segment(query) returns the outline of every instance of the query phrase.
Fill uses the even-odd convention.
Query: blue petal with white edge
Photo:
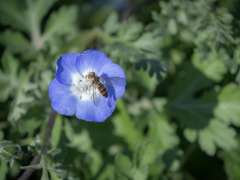
[[[109,96],[108,98],[104,98],[101,94],[100,97],[100,102],[98,106],[95,105],[93,101],[94,100],[78,101],[78,103],[76,111],[76,115],[78,119],[82,119],[88,121],[102,122],[106,120],[112,113],[114,110],[116,106],[116,102],[113,97],[114,96]]]
[[[76,62],[77,67],[79,72],[84,75],[88,72],[95,72],[97,75],[102,66],[103,67],[106,64],[112,63],[110,59],[106,57],[104,53],[100,51],[96,50],[87,50],[83,52],[82,52]]]
[[[122,68],[118,65],[114,63],[110,63],[112,64],[107,64],[103,66],[99,72],[100,76],[101,77],[104,79],[100,81],[106,86],[106,87],[109,93],[115,96],[117,99],[121,97],[124,93],[125,92],[126,80],[125,74]],[[111,83],[111,85],[110,86],[108,82],[104,82],[106,78],[106,81],[110,81]]]
[[[68,115],[72,115],[76,113],[77,100],[70,90],[70,86],[65,85],[61,84],[56,78],[52,80],[49,86],[49,95],[52,102],[51,105],[54,110],[61,114]]]
[[[62,55],[57,61],[57,69],[55,75],[56,79],[61,83],[67,85],[71,85],[72,79],[72,75],[76,73],[77,71],[76,62],[77,58],[81,55],[78,53],[70,53],[68,54]]]

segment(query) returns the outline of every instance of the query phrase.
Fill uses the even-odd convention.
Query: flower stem
[[[43,145],[42,143],[43,149],[43,153],[41,157],[42,161],[42,176],[41,180],[47,180],[49,179],[48,174],[47,168],[48,166],[47,157],[46,153],[47,145],[49,138],[51,135],[52,130],[54,125],[57,114],[54,110],[53,110],[50,116],[50,118],[46,127],[45,132],[43,136]]]
[[[51,134],[55,121],[57,115],[56,111],[52,110],[49,120],[44,133],[43,138],[43,146],[46,146],[48,138],[52,135]]]
[[[43,136],[43,145],[42,143],[44,150],[46,147],[48,138],[50,137],[54,124],[57,114],[54,110],[51,113],[49,120],[44,133]],[[19,180],[26,180],[34,173],[35,169],[26,169],[23,174],[17,179]],[[43,177],[42,177],[44,180],[44,177],[48,177],[47,174],[47,159],[46,154],[43,154],[41,157],[42,158],[43,168]],[[30,165],[34,165],[39,164],[40,161],[40,156],[35,156],[31,162]]]
[[[34,173],[35,169],[29,169],[25,170],[23,174],[17,179],[19,180],[26,180]],[[31,162],[30,165],[34,165],[39,164],[40,160],[40,156],[35,156]]]
[[[43,154],[42,157],[42,169],[43,173],[42,171],[42,176],[41,180],[48,180],[49,179],[48,175],[47,166],[47,158],[46,154]]]

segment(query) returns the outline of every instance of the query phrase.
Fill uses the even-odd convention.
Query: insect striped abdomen
[[[106,98],[108,97],[108,93],[106,87],[101,83],[100,83],[97,88],[98,88],[98,89],[102,95]]]

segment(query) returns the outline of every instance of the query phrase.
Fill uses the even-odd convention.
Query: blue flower
[[[61,56],[57,61],[57,68],[54,79],[51,82],[49,86],[49,95],[52,102],[51,105],[54,110],[61,114],[69,116],[75,114],[78,119],[82,119],[88,121],[92,121],[101,122],[107,119],[111,115],[115,108],[116,104],[116,100],[124,94],[126,82],[124,71],[120,66],[114,63],[101,52],[96,50],[88,50],[81,53],[71,53]]]

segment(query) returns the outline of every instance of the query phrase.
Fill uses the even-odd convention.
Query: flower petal
[[[76,63],[77,58],[81,55],[78,53],[70,53],[68,54],[62,55],[57,61],[57,69],[55,75],[56,79],[61,83],[67,85],[71,85],[72,79],[72,75],[77,72]]]
[[[72,93],[69,86],[61,84],[56,78],[52,80],[49,86],[49,95],[52,102],[51,105],[54,110],[61,114],[68,115],[72,115],[76,113],[77,99]]]
[[[118,65],[114,63],[110,63],[103,66],[99,72],[100,76],[101,77],[105,78],[110,79],[112,86],[108,85],[109,84],[104,84],[106,87],[109,93],[113,95],[118,99],[119,98],[123,95],[125,91],[126,79],[123,69]]]
[[[55,79],[50,83],[49,88],[49,95],[52,102],[51,104],[53,109],[57,111],[58,113],[66,115],[71,115],[76,114],[77,118],[89,121],[101,122],[107,119],[111,115],[114,110],[116,106],[116,99],[122,96],[125,91],[126,80],[124,72],[121,67],[116,64],[112,63],[110,59],[106,57],[104,53],[96,50],[87,50],[80,54],[78,53],[74,53],[66,54],[60,57],[57,61],[57,69],[55,75]],[[97,90],[96,87],[92,87],[91,82],[86,78],[87,72],[95,72],[97,76],[101,76],[100,80],[105,86],[108,92],[108,98],[105,97],[98,91],[94,93],[94,88]],[[94,96],[96,98],[93,100]]]
[[[114,110],[116,106],[116,102],[113,97],[114,96],[107,97],[109,98],[104,98],[103,96],[99,97],[101,98],[100,102],[98,106],[96,106],[92,100],[88,101],[79,101],[77,106],[76,115],[78,119],[82,119],[88,121],[102,122],[106,120],[112,113]]]
[[[105,64],[111,63],[111,60],[105,56],[105,55],[103,52],[95,50],[86,50],[80,54],[80,58],[77,59],[76,64],[79,72],[84,75],[88,72],[95,72],[97,75],[99,71]]]

